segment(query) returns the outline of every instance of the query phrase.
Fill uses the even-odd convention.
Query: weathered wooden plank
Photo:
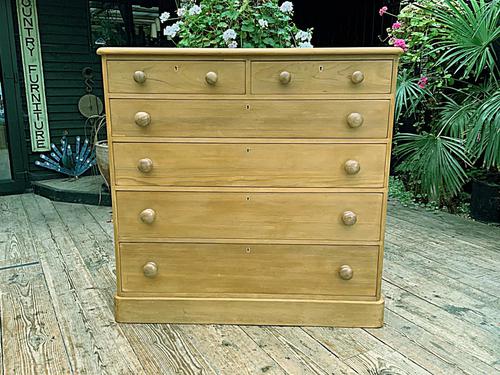
[[[271,326],[267,327],[251,326],[243,326],[242,328],[251,339],[281,366],[287,373],[294,374],[351,374],[356,373],[332,353],[326,349],[317,341],[299,327],[279,327]]]
[[[193,349],[196,349],[206,359],[217,374],[285,374],[284,369],[260,348],[257,345],[251,338],[244,333],[240,327],[228,325],[177,325],[176,328],[190,343]]]
[[[499,332],[497,327],[499,315],[499,301],[497,296],[485,293],[473,288],[464,288],[464,284],[460,280],[456,280],[435,271],[430,268],[424,268],[423,264],[421,272],[417,271],[419,264],[415,265],[416,269],[405,260],[403,256],[399,257],[390,252],[385,257],[385,268],[384,279],[399,287],[412,293],[429,302],[434,304],[451,313],[460,316],[463,320],[468,321],[492,332]]]
[[[493,271],[485,270],[471,264],[471,262],[466,264],[457,262],[451,257],[441,260],[439,256],[433,256],[433,253],[437,253],[436,248],[429,252],[422,251],[422,246],[404,243],[400,241],[395,242],[394,236],[387,234],[385,244],[385,255],[386,259],[402,259],[405,265],[423,275],[427,275],[429,269],[442,275],[458,281],[466,287],[473,288],[482,292],[496,297],[496,291],[500,290],[500,271]],[[476,277],[482,274],[484,278]]]
[[[91,276],[88,272],[80,255],[63,224],[61,219],[50,201],[44,198],[32,195],[23,195],[22,200],[29,218],[30,226],[40,258],[50,294],[73,369],[77,373],[87,373],[91,374],[106,373],[144,373],[143,368],[120,329],[114,321],[114,317],[101,296],[97,290],[98,286],[93,281]]]
[[[444,233],[438,233],[423,229],[413,225],[406,221],[392,217],[388,217],[388,223],[386,235],[389,237],[393,235],[398,238],[400,243],[414,246],[418,246],[420,251],[431,254],[435,254],[435,257],[444,258],[451,258],[456,262],[462,262],[481,269],[489,271],[493,271],[500,267],[500,260],[498,256],[498,250],[493,250],[465,241],[459,237],[452,237],[448,236]],[[490,247],[496,243],[488,243]],[[397,243],[397,239],[393,242]]]
[[[24,209],[18,195],[0,196],[0,269],[34,262],[38,261],[38,257],[35,250],[30,232],[27,224],[27,220]]]
[[[441,211],[431,212],[421,209],[403,207],[397,202],[391,201],[388,207],[389,212],[389,216],[403,220],[412,224],[415,230],[423,230],[429,233],[437,233],[446,238],[456,238],[462,241],[478,246],[484,246],[485,248],[499,250],[500,248],[500,228],[475,221]]]
[[[500,369],[500,362],[497,348],[500,347],[500,335],[490,332],[475,324],[463,320],[459,314],[453,314],[444,310],[433,304],[428,302],[421,298],[384,280],[382,289],[386,299],[386,309],[390,310],[428,332],[432,335],[440,337],[455,346],[457,354],[457,356],[466,352],[480,361],[490,366]]]
[[[432,334],[408,320],[402,317],[390,310],[386,308],[385,317],[384,329],[368,329],[367,331],[382,342],[427,370],[433,374],[474,374],[478,372],[485,374],[491,374],[495,372],[494,368],[476,358],[468,352],[457,350],[456,344],[447,340],[440,336]]]
[[[113,301],[116,281],[113,241],[89,212],[102,212],[102,220],[105,224],[109,217],[110,208],[91,206],[86,207],[82,205],[68,203],[54,202],[54,206],[61,217],[64,217],[64,223],[67,231],[78,245],[78,250],[87,268],[95,283],[100,286],[99,291],[106,303],[110,312],[114,311],[114,305]],[[149,324],[124,324],[119,326],[139,359],[146,373],[151,374],[170,373],[170,372],[187,374],[210,373],[211,369],[199,353],[190,349],[183,336],[181,335],[169,325]]]
[[[425,374],[429,375],[430,373],[414,362],[385,344],[381,342],[364,330],[360,329],[344,329],[319,327],[321,328],[304,328],[304,330],[321,343],[326,348],[330,351],[358,373],[363,374],[406,374],[410,375]]]
[[[51,302],[40,264],[36,263],[29,266],[12,268],[0,271],[1,296],[0,300],[2,352],[2,373],[9,374],[68,374],[72,371],[53,307]]]

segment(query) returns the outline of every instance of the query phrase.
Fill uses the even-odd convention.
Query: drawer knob
[[[291,73],[287,71],[282,71],[279,76],[279,79],[282,84],[286,84],[290,83],[291,79]]]
[[[360,170],[360,163],[356,160],[347,160],[344,165],[345,172],[349,175],[353,175],[357,174]]]
[[[134,72],[133,77],[134,81],[140,84],[144,83],[146,80],[146,74],[142,71],[139,70]]]
[[[345,225],[350,226],[354,225],[357,221],[357,216],[354,212],[350,211],[345,211],[342,215],[342,220]]]
[[[359,113],[353,112],[348,115],[347,120],[348,125],[352,128],[356,128],[360,127],[363,123],[364,120],[363,116]]]
[[[147,173],[151,172],[151,171],[153,168],[153,162],[151,159],[147,158],[142,158],[144,159],[140,159],[138,163],[138,168],[140,172]]]
[[[149,125],[151,121],[151,117],[149,113],[145,112],[137,112],[135,115],[134,119],[136,124],[137,125],[141,127],[145,127]]]
[[[356,71],[352,73],[351,78],[351,79],[354,84],[358,84],[362,82],[363,82],[364,78],[364,73],[360,71]]]
[[[339,270],[339,276],[344,280],[348,280],[352,279],[353,275],[353,271],[351,267],[348,265],[342,265]]]
[[[218,80],[218,76],[216,72],[211,71],[207,73],[205,77],[206,82],[210,85],[214,85],[216,84]]]
[[[158,273],[158,267],[156,263],[151,261],[149,262],[147,262],[143,267],[143,275],[149,278],[154,278]]]
[[[147,208],[149,209],[144,209],[140,214],[140,218],[142,222],[147,224],[151,224],[155,221],[156,213],[153,209]]]

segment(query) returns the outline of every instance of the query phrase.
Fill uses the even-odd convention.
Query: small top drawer
[[[386,94],[391,92],[392,60],[384,60],[370,61],[355,60],[351,61],[264,61],[251,63],[251,94],[289,94],[293,95],[308,94],[345,94],[368,93]]]
[[[111,61],[107,62],[108,76],[108,90],[112,93],[139,93],[190,94],[245,94],[245,61],[168,61]]]

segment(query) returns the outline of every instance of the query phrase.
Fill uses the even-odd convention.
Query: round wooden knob
[[[344,280],[348,280],[352,279],[353,275],[353,271],[351,267],[348,265],[342,265],[339,270],[339,276]]]
[[[356,160],[347,160],[344,165],[345,172],[350,175],[354,175],[358,173],[360,170],[360,163]]]
[[[291,73],[287,71],[280,72],[279,79],[282,84],[286,84],[290,83],[291,79]]]
[[[357,221],[357,216],[354,212],[350,211],[345,211],[342,216],[342,220],[345,225],[350,226],[354,225]]]
[[[358,84],[364,81],[364,76],[363,72],[359,71],[356,71],[352,73],[351,78],[351,79],[354,84]]]
[[[133,75],[133,77],[134,81],[140,84],[144,83],[146,80],[146,74],[142,71],[135,71]]]
[[[142,222],[148,224],[152,224],[154,221],[156,216],[156,212],[152,209],[148,208],[149,209],[144,209],[140,214],[140,218]]]
[[[217,73],[211,71],[207,73],[205,77],[206,82],[210,85],[214,85],[216,84],[218,80],[218,76]]]
[[[134,119],[137,126],[144,127],[148,126],[151,122],[151,117],[149,113],[145,112],[137,112],[135,115]]]
[[[138,170],[144,173],[150,173],[153,168],[153,162],[151,159],[147,158],[142,158],[144,159],[140,159],[138,163]]]
[[[143,267],[143,272],[144,276],[151,278],[154,278],[158,273],[158,267],[156,263],[151,261],[149,262],[147,262]]]
[[[356,128],[360,127],[363,123],[364,120],[363,116],[359,113],[353,112],[348,115],[347,120],[348,125],[352,128]]]

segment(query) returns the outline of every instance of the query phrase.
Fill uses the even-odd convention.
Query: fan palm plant
[[[499,73],[494,45],[500,35],[500,0],[440,0],[433,9],[427,9],[429,17],[433,18],[439,31],[431,41],[440,52],[440,56],[434,64],[455,76],[453,87],[444,87],[432,95],[438,95],[441,104],[429,105],[428,113],[433,114],[426,125],[427,132],[420,134],[397,134],[395,152],[402,160],[396,170],[404,172],[413,177],[420,186],[421,190],[434,200],[443,201],[458,193],[467,178],[465,168],[475,163],[485,168],[500,168],[500,90],[498,81]],[[404,87],[409,83],[399,86],[401,90],[405,89],[407,93],[396,94],[398,107],[414,106],[424,94],[417,96],[415,92]],[[407,98],[413,92],[413,101]],[[411,82],[411,77],[406,77],[407,82]]]

